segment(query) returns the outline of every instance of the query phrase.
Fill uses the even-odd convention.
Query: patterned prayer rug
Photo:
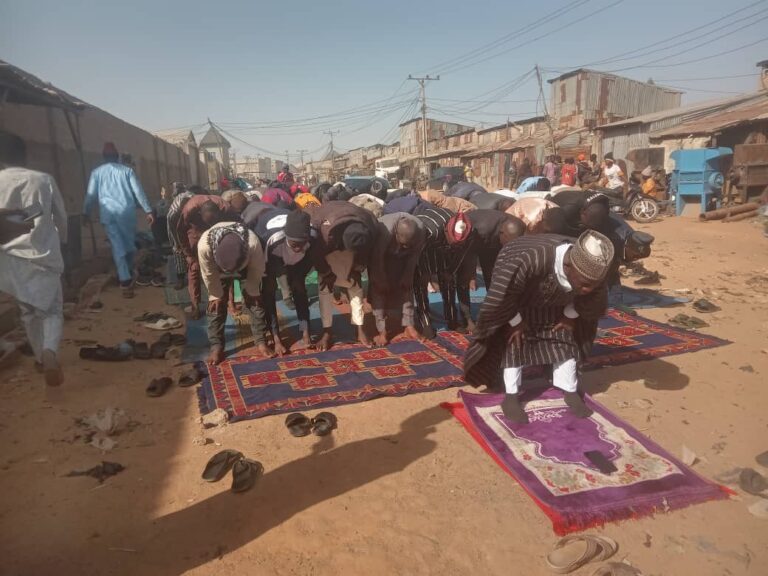
[[[400,396],[412,393],[443,389],[461,384],[461,360],[446,350],[435,341],[421,343],[413,340],[394,341],[387,348],[369,349],[359,345],[345,344],[334,346],[330,351],[321,353],[313,350],[295,352],[289,356],[271,359],[245,354],[234,357],[211,369],[209,378],[205,380],[199,390],[201,412],[206,413],[216,408],[224,408],[232,421],[259,417],[273,414],[359,402],[382,396]]]
[[[669,325],[630,315],[615,309],[609,309],[606,316],[600,320],[598,334],[590,357],[583,363],[582,368],[587,370],[670,356],[727,345],[729,341],[692,331],[675,328]],[[439,332],[448,350],[458,355],[463,355],[469,343],[467,337],[454,332]],[[526,369],[529,374],[536,374],[540,371]]]
[[[590,398],[585,400],[594,413],[590,418],[580,419],[570,414],[560,391],[551,388],[527,391],[523,397],[530,424],[514,424],[504,417],[499,405],[504,395],[458,393],[463,403],[442,404],[461,422],[474,438],[508,474],[512,476],[552,521],[554,531],[560,535],[583,530],[602,524],[681,508],[689,505],[728,497],[728,490],[702,478],[659,446]],[[590,451],[600,451],[618,470],[610,475],[601,473],[584,454]]]

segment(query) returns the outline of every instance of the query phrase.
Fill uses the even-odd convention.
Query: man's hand
[[[523,342],[523,339],[526,327],[524,322],[520,322],[519,324],[511,328],[508,338],[508,344],[510,345],[521,346]]]
[[[287,354],[288,350],[283,344],[278,335],[276,334],[274,338],[274,350],[276,355],[281,357]]]
[[[5,244],[25,234],[28,234],[34,227],[34,222],[18,222],[5,217],[7,216],[18,215],[22,215],[25,213],[20,210],[11,210],[9,211],[4,211],[0,216],[0,244]]]
[[[216,316],[226,309],[227,303],[222,299],[215,299],[209,301],[207,307],[207,314]]]
[[[566,330],[570,332],[574,331],[576,319],[569,318],[564,315],[560,320],[554,327],[555,330]]]
[[[153,214],[151,213],[147,213],[146,216],[146,220],[150,227],[154,224],[155,220],[155,218]]]
[[[362,274],[361,270],[357,270],[353,269],[350,273],[348,279],[352,287],[362,287]]]
[[[185,260],[188,268],[192,266],[197,262],[193,255],[185,254]]]
[[[319,287],[321,290],[326,289],[329,291],[332,291],[335,285],[337,279],[336,275],[332,272],[328,272],[319,278]]]

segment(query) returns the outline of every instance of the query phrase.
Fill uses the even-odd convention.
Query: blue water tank
[[[675,167],[671,180],[671,188],[676,200],[676,214],[681,215],[686,204],[694,197],[700,204],[700,212],[705,212],[711,200],[715,199],[718,203],[721,194],[724,181],[724,177],[720,169],[720,159],[733,154],[732,149],[724,147],[718,148],[706,148],[679,150],[672,152],[670,156],[675,162]]]

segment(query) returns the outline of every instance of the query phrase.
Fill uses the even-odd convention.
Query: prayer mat
[[[618,308],[624,307],[632,309],[645,309],[680,306],[691,301],[690,298],[682,296],[672,296],[663,294],[656,290],[645,288],[633,288],[625,286],[620,286],[610,290],[609,295],[609,302],[611,306]]]
[[[205,414],[217,408],[226,409],[231,421],[256,418],[273,414],[314,409],[364,401],[383,396],[396,396],[442,389],[462,384],[461,360],[434,341],[421,343],[413,340],[394,341],[385,348],[370,349],[356,344],[341,344],[324,353],[313,350],[298,351],[282,358],[266,359],[258,355],[242,354],[209,369],[209,376],[198,390],[201,412]]]
[[[727,345],[731,342],[711,336],[673,327],[669,325],[634,316],[615,309],[609,309],[605,317],[600,320],[598,334],[590,357],[582,364],[581,369],[588,370],[692,352]],[[455,354],[463,356],[469,343],[467,337],[455,332],[439,332],[439,336],[443,341],[443,346]],[[529,367],[524,373],[530,377],[541,374],[537,367]]]
[[[188,363],[204,361],[210,352],[210,347],[207,334],[207,319],[204,314],[199,320],[186,319],[186,334],[187,342],[182,351],[181,363]],[[248,315],[239,315],[235,317],[228,316],[225,326],[225,353],[230,354],[253,345],[253,338],[250,326],[250,321]]]
[[[702,478],[669,453],[589,397],[585,401],[594,412],[591,417],[582,419],[572,416],[559,390],[548,388],[528,391],[522,396],[530,424],[515,424],[505,418],[500,407],[503,395],[458,393],[463,403],[443,404],[464,426],[472,436],[510,476],[514,478],[552,521],[555,533],[562,535],[583,530],[609,522],[641,517],[707,501],[728,498],[727,489]],[[617,471],[610,474],[601,473],[584,454],[591,451],[598,451],[616,467]]]

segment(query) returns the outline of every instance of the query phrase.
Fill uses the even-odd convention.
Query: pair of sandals
[[[209,482],[219,482],[232,470],[232,480],[231,491],[235,493],[245,492],[253,487],[258,479],[264,474],[264,467],[260,462],[246,458],[241,452],[233,450],[222,450],[210,458],[202,474],[202,478]]]
[[[129,341],[133,346],[133,357],[136,359],[164,359],[167,352],[170,348],[182,346],[186,344],[187,340],[185,336],[181,334],[165,333],[155,342],[150,345],[140,342]]]
[[[601,562],[614,556],[618,550],[618,544],[613,540],[607,537],[594,535],[571,535],[563,538],[558,541],[551,552],[547,556],[546,561],[550,569],[556,574],[567,574],[575,571],[587,564],[593,562]],[[638,576],[642,573],[631,565],[621,562],[609,562],[600,566],[593,572],[591,576]]]
[[[300,413],[294,413],[290,414],[286,417],[285,424],[291,434],[295,437],[305,437],[311,433],[317,436],[326,436],[337,428],[338,421],[336,416],[329,412],[321,412],[311,419],[305,415]]]

